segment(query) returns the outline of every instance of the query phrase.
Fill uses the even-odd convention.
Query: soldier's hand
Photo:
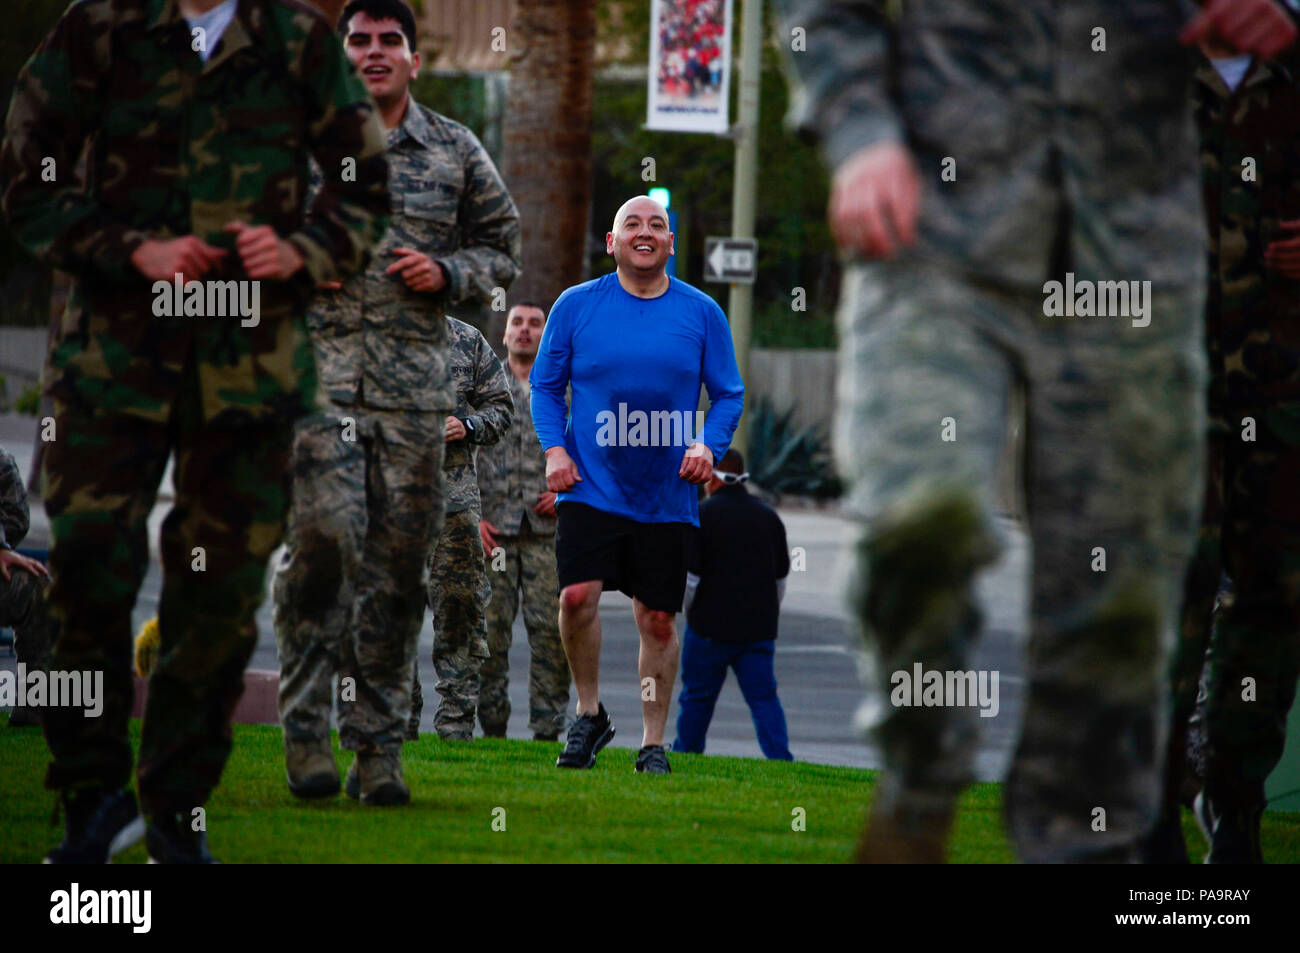
[[[714,458],[711,450],[702,443],[694,443],[686,450],[678,475],[693,484],[701,484],[706,482],[712,474]]]
[[[131,262],[144,277],[156,281],[160,280],[171,281],[180,273],[183,281],[201,277],[215,267],[227,254],[226,250],[210,245],[192,235],[169,240],[147,240],[135,249],[130,258]]]
[[[920,182],[910,152],[899,143],[881,143],[861,149],[844,161],[834,172],[828,209],[828,219],[833,235],[840,246],[869,258],[890,258],[899,250],[915,243],[919,208]]]
[[[485,559],[491,559],[492,555],[498,544],[493,534],[501,532],[492,524],[486,520],[480,520],[479,524],[481,541],[484,549]]]
[[[49,573],[45,565],[37,560],[32,559],[10,550],[0,550],[0,573],[6,581],[11,580],[10,569],[12,568],[26,571],[39,578],[49,579]]]
[[[556,446],[545,450],[546,464],[546,478],[548,489],[552,492],[566,492],[572,489],[576,483],[582,481],[575,464],[563,446]]]
[[[538,495],[538,502],[534,505],[533,510],[540,515],[547,516],[551,516],[556,515],[555,505],[556,495],[554,492],[548,491]]]
[[[462,421],[453,415],[446,418],[444,429],[444,442],[451,442],[462,439],[467,435],[467,430]]]
[[[389,275],[398,274],[411,290],[427,292],[436,292],[442,289],[446,283],[442,269],[427,255],[406,247],[397,247],[392,252],[401,257],[384,272]]]
[[[1271,0],[1208,0],[1197,15],[1187,25],[1180,36],[1182,43],[1191,44],[1215,36],[1242,53],[1253,53],[1266,58],[1274,56],[1290,45],[1296,38],[1297,30],[1290,17]]]
[[[303,259],[295,247],[289,242],[280,238],[271,225],[251,226],[238,221],[226,224],[222,230],[236,235],[236,247],[246,272],[251,279],[286,280],[304,266]]]
[[[319,291],[323,291],[332,292],[340,290],[342,287],[343,283],[339,281],[325,281],[319,283],[317,287]]]
[[[1293,237],[1282,240],[1274,240],[1266,247],[1264,255],[1266,266],[1288,278],[1300,280],[1300,219],[1279,222],[1279,227],[1297,232]]]

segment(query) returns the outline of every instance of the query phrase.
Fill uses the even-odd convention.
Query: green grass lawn
[[[606,748],[591,772],[556,770],[557,744],[478,739],[469,744],[446,743],[430,733],[404,749],[404,770],[414,801],[405,808],[364,808],[344,796],[315,802],[298,801],[286,789],[279,729],[271,726],[235,726],[236,746],[222,783],[206,809],[210,847],[226,863],[593,862],[843,862],[850,857],[874,783],[875,772],[810,764],[672,754],[673,775],[653,778],[634,774],[631,749]],[[0,757],[5,783],[0,809],[0,863],[37,862],[62,834],[50,825],[53,797],[40,786],[48,756],[42,736],[34,729],[8,730],[0,728]],[[965,794],[950,854],[955,863],[998,863],[1013,860],[1001,820],[1001,785],[981,784]],[[1300,814],[1269,813],[1264,820],[1266,855],[1271,862],[1300,861]],[[144,862],[142,845],[120,856],[118,862]],[[792,830],[796,807],[805,809],[806,830]],[[1203,842],[1188,818],[1189,845],[1199,852]],[[505,831],[492,830],[496,808],[504,808]],[[341,771],[350,763],[351,752],[338,753]],[[132,741],[138,746],[139,724],[132,722]]]

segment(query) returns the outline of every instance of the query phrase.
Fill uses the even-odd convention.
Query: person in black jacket
[[[687,620],[681,659],[682,686],[674,751],[703,753],[705,737],[728,667],[734,670],[742,693],[749,706],[762,752],[770,759],[791,760],[785,715],[778,697],[773,665],[779,608],[790,566],[784,526],[776,512],[746,490],[743,456],[729,449],[706,484],[709,499],[699,508],[700,527],[690,546],[685,609]]]

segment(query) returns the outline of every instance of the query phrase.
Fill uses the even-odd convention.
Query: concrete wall
[[[0,326],[0,372],[6,379],[6,393],[10,404],[39,379],[45,358],[48,332],[46,328],[12,327]]]
[[[836,395],[836,352],[831,350],[754,349],[751,353],[750,374],[746,383],[749,394],[748,407],[756,407],[759,397],[768,396],[778,414],[794,406],[794,423],[799,427],[821,425],[829,435]]]

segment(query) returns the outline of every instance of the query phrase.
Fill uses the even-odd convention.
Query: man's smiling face
[[[667,261],[674,251],[673,236],[669,229],[668,216],[662,205],[646,196],[640,196],[626,202],[620,209],[616,217],[613,230],[607,234],[607,252],[612,255],[620,269],[643,275],[649,275],[663,271]]]
[[[375,101],[382,104],[405,99],[410,81],[418,74],[419,54],[410,50],[407,40],[398,21],[390,18],[376,20],[363,12],[358,12],[349,20],[345,48],[346,52]]]

